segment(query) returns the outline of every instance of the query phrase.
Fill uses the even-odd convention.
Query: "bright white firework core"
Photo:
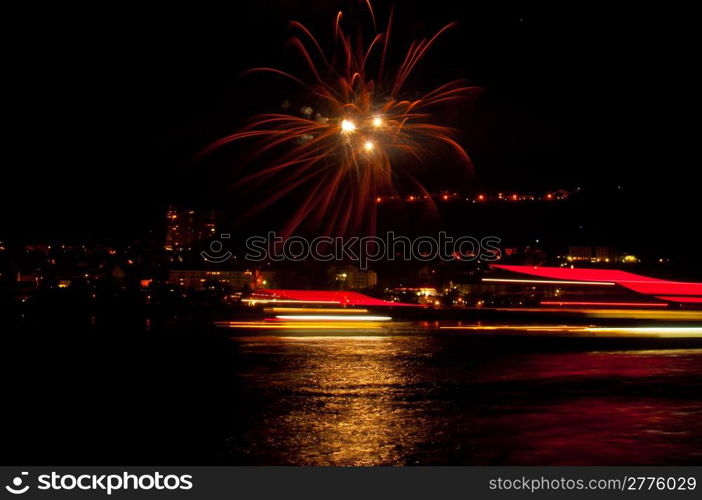
[[[374,117],[372,122],[373,126],[377,128],[381,127],[383,123],[382,118],[378,117]]]
[[[370,152],[371,151],[374,149],[375,145],[372,141],[366,141],[363,146],[365,150]]]
[[[341,123],[341,128],[343,132],[350,132],[354,131],[356,127],[354,123],[350,120],[344,119]]]

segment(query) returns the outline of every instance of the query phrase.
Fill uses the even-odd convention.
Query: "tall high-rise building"
[[[170,205],[167,214],[167,220],[165,250],[168,252],[180,253],[192,250],[195,243],[209,239],[215,236],[216,229],[215,212],[211,210],[202,210],[184,209]]]

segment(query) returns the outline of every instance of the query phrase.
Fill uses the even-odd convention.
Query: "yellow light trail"
[[[309,329],[318,330],[322,329],[335,330],[351,330],[378,329],[382,327],[378,322],[365,321],[331,322],[316,321],[308,322],[298,321],[286,322],[288,321],[272,322],[265,321],[239,322],[233,321],[231,322],[218,322],[217,325],[230,328],[241,329],[268,329],[283,330],[287,329],[300,330],[305,330]]]
[[[456,326],[440,326],[439,329],[450,330],[485,331],[505,331],[553,333],[566,333],[578,336],[590,336],[595,337],[599,336],[630,337],[658,337],[681,338],[693,338],[702,337],[702,327],[606,327],[584,326],[556,325],[476,325],[468,326],[458,325]]]
[[[573,308],[495,308],[494,311],[514,312],[559,313],[580,314],[586,317],[603,319],[610,318],[654,319],[680,321],[702,321],[702,311],[670,310],[628,309],[607,309]]]

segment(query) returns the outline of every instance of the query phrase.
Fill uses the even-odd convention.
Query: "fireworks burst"
[[[463,99],[477,88],[467,86],[460,80],[448,82],[417,98],[403,99],[405,83],[419,62],[442,34],[453,27],[454,23],[446,25],[430,38],[412,42],[401,64],[396,67],[386,67],[393,16],[391,11],[386,28],[378,34],[374,12],[369,1],[364,2],[373,25],[373,37],[365,40],[361,33],[353,38],[342,29],[343,14],[339,11],[334,23],[334,51],[327,55],[318,41],[304,25],[295,21],[290,24],[297,34],[292,37],[291,44],[300,54],[311,76],[308,81],[276,68],[255,68],[246,73],[265,72],[282,76],[295,82],[304,88],[316,108],[304,107],[299,115],[277,113],[256,115],[244,129],[210,144],[208,151],[232,142],[248,139],[257,140],[256,154],[273,153],[274,160],[265,167],[240,179],[236,187],[250,186],[275,179],[278,190],[246,215],[263,210],[282,198],[298,190],[304,193],[304,200],[297,208],[283,232],[290,235],[304,222],[323,229],[324,234],[375,233],[377,196],[395,193],[394,181],[404,176],[426,195],[425,189],[399,164],[412,160],[421,163],[439,145],[445,145],[470,168],[472,164],[466,152],[452,137],[452,129],[432,122],[430,111],[433,106]]]

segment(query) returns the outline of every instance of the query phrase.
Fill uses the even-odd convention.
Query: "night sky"
[[[334,12],[357,2],[313,1],[233,2],[227,7],[198,4],[153,7],[106,4],[78,8],[64,4],[40,8],[32,5],[5,18],[17,31],[10,44],[5,78],[11,85],[4,97],[11,110],[10,143],[5,152],[0,239],[136,237],[161,223],[166,203],[221,206],[232,193],[225,187],[237,177],[226,154],[202,162],[195,159],[196,152],[210,141],[235,130],[252,111],[277,111],[287,94],[281,82],[241,79],[242,70],[263,64],[298,71],[301,67],[285,43],[289,36],[288,19],[302,20],[324,39],[329,39]],[[431,34],[449,21],[460,21],[459,27],[443,38],[417,73],[414,84],[423,90],[448,79],[462,77],[485,89],[478,99],[453,113],[452,124],[462,130],[461,142],[474,160],[479,188],[544,189],[622,185],[634,194],[631,212],[650,219],[646,227],[665,238],[698,225],[699,202],[690,196],[697,188],[696,126],[698,85],[693,78],[698,57],[692,45],[691,12],[565,2],[549,7],[526,3],[515,9],[496,2],[397,1],[395,50],[413,38]],[[436,188],[456,186],[452,173],[435,175]],[[385,20],[389,3],[375,2],[377,18]]]

